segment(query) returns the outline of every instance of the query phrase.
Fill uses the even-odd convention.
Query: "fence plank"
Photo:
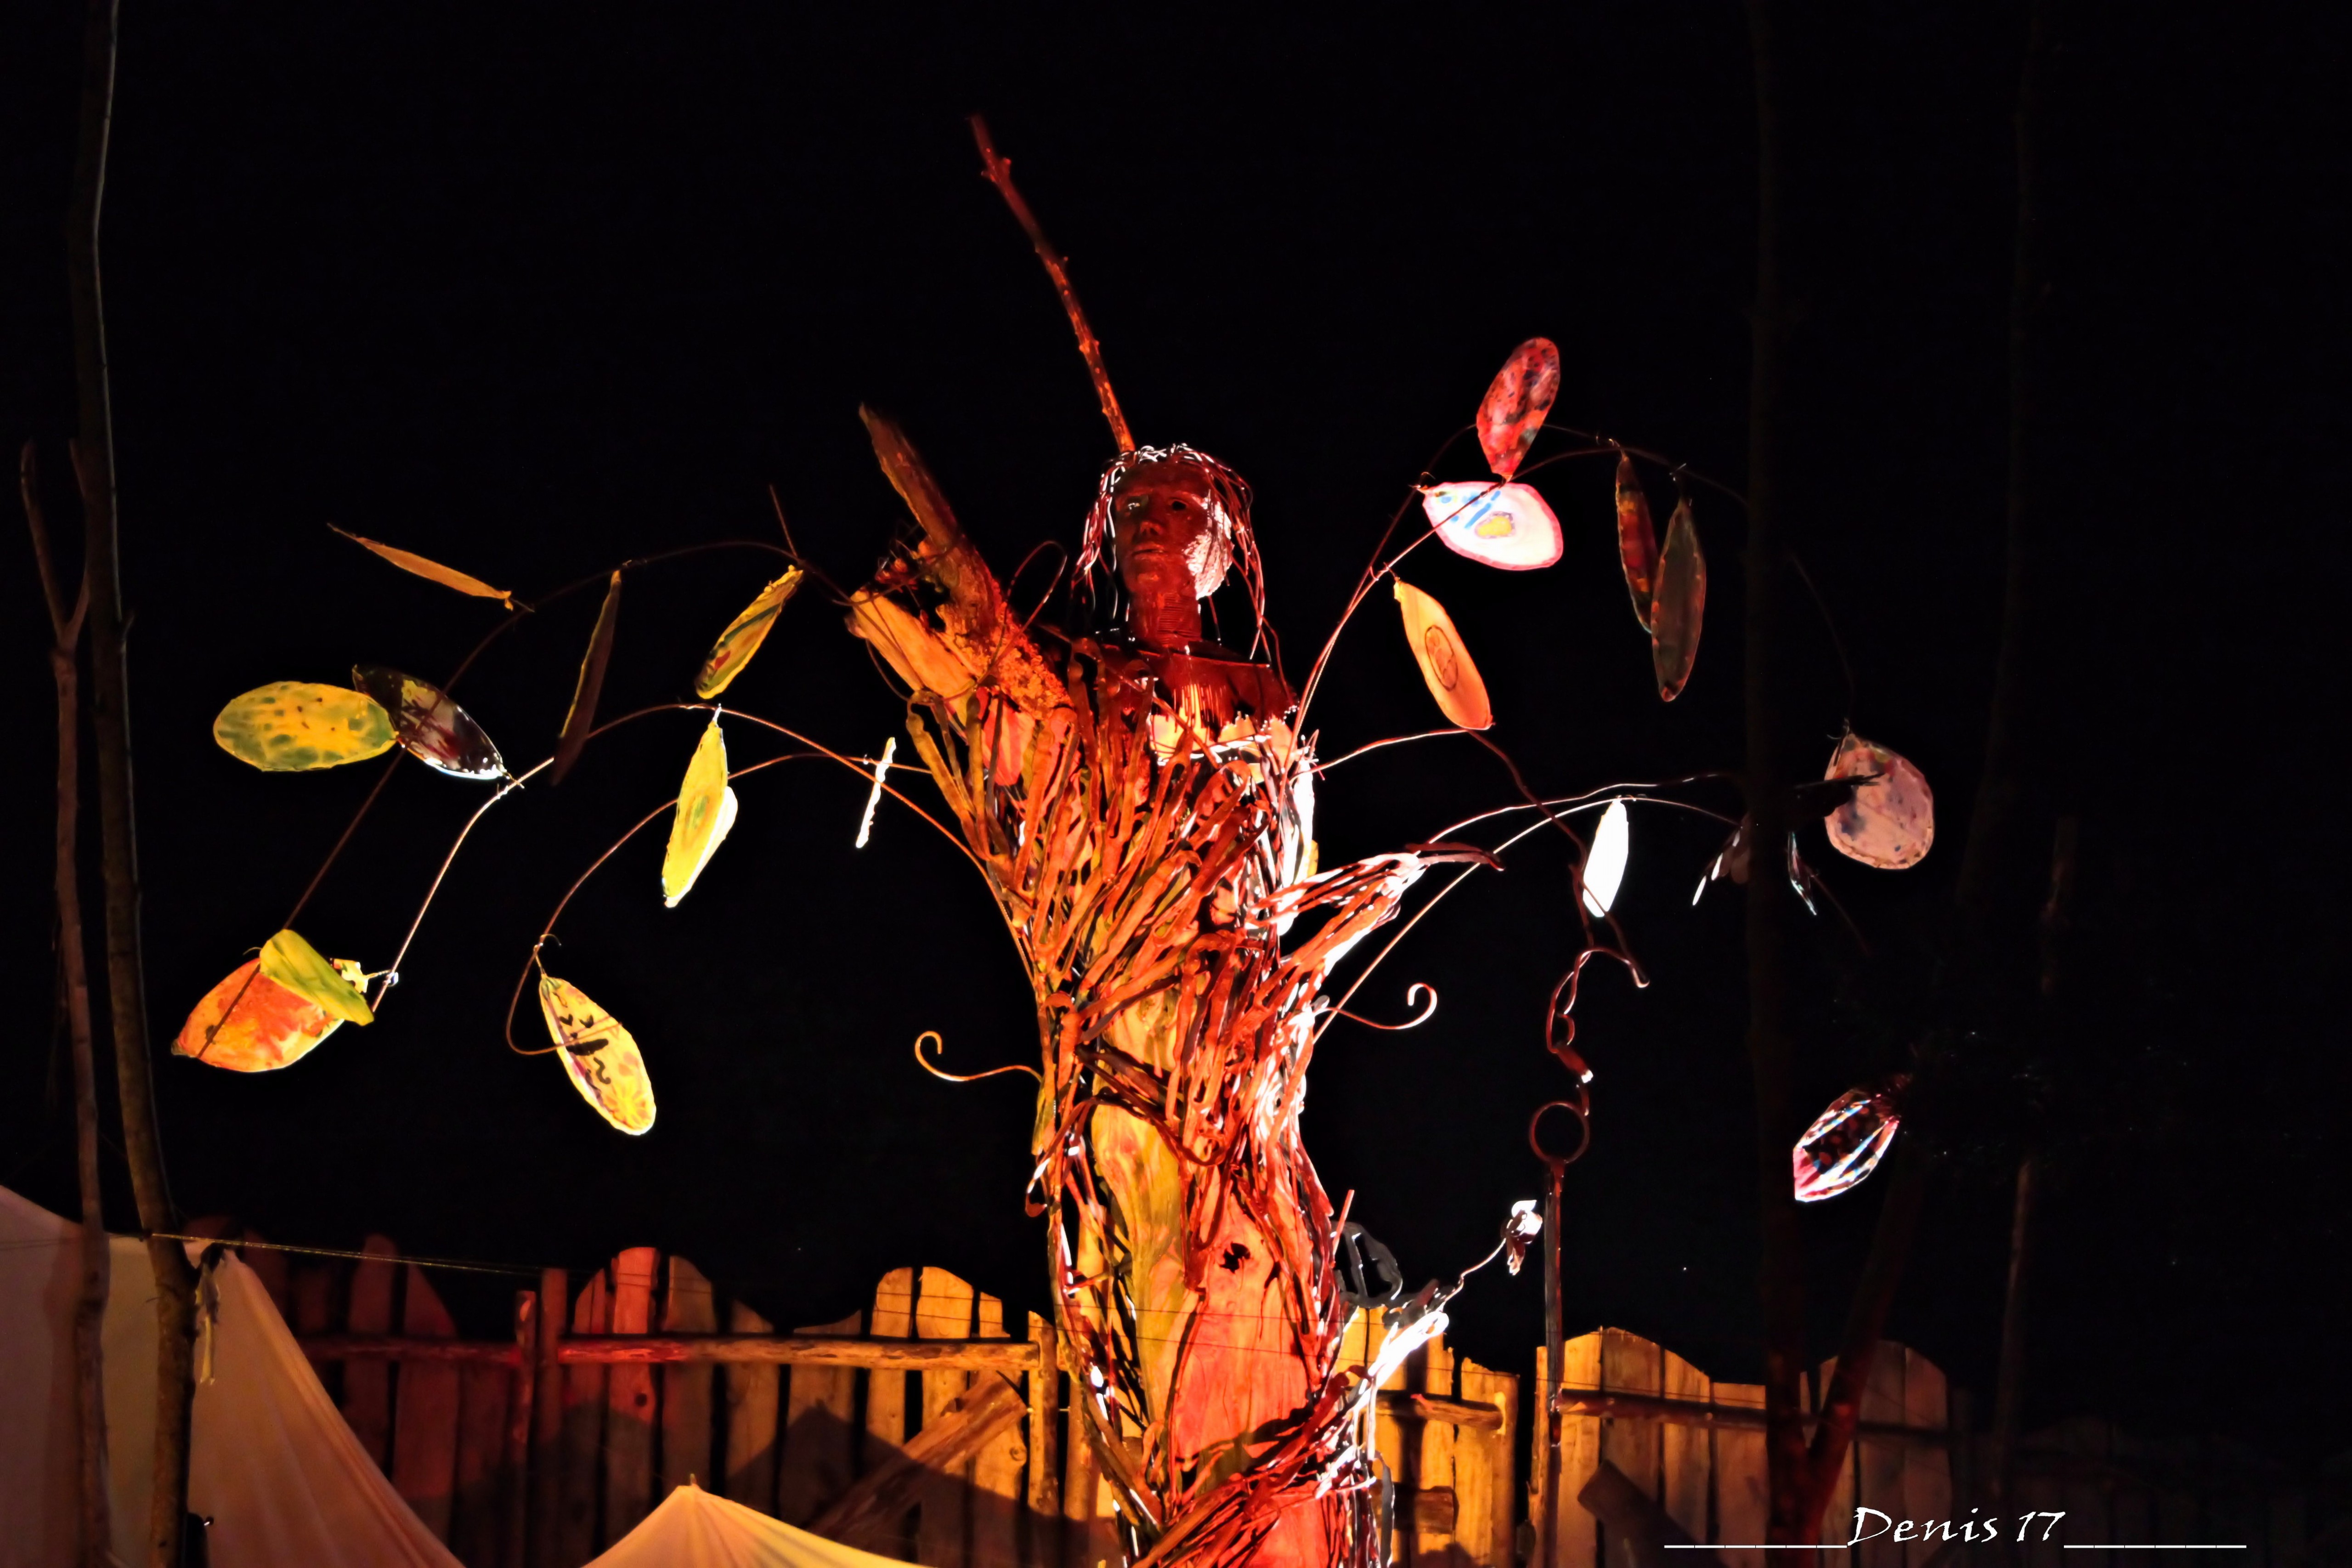
[[[509,1405],[516,1376],[504,1368],[488,1363],[445,1369],[459,1378],[451,1528],[446,1539],[454,1554],[471,1568],[492,1568],[505,1561],[507,1524],[502,1502],[507,1471]],[[404,1367],[404,1381],[420,1368]],[[406,1416],[406,1396],[404,1391],[401,1412]]]
[[[915,1560],[929,1568],[965,1568],[971,1465],[967,1460],[919,1487]],[[948,1340],[971,1338],[976,1294],[970,1284],[945,1269],[927,1267],[921,1270],[914,1311],[916,1334],[925,1339]],[[922,1418],[927,1427],[940,1420],[971,1386],[971,1373],[950,1370],[921,1373]]]
[[[508,1415],[499,1486],[501,1529],[498,1561],[507,1568],[526,1568],[530,1511],[529,1472],[540,1381],[537,1363],[541,1294],[535,1291],[518,1291],[515,1296],[514,1328],[517,1361],[510,1382]]]
[[[1716,1542],[1735,1544],[1716,1553],[1728,1568],[1764,1568],[1769,1553],[1751,1549],[1765,1541],[1769,1521],[1766,1434],[1762,1430],[1724,1426],[1715,1430]],[[1718,1405],[1763,1410],[1766,1402],[1764,1385],[1714,1383],[1713,1400]]]
[[[782,1370],[777,1365],[732,1364],[724,1371],[726,1495],[731,1500],[766,1513],[776,1514],[778,1414]],[[729,1330],[740,1333],[770,1333],[773,1326],[746,1303],[738,1300],[730,1307]]]
[[[602,1364],[572,1365],[563,1369],[562,1426],[557,1468],[562,1500],[551,1554],[552,1568],[576,1568],[596,1554],[600,1463],[610,1368]],[[598,1271],[573,1302],[572,1329],[575,1333],[604,1334],[610,1323],[609,1295],[605,1272]]]
[[[381,1469],[389,1466],[392,1369],[389,1364],[353,1363],[344,1367],[342,1409],[347,1421],[360,1443]],[[394,1269],[389,1260],[360,1262],[353,1269],[346,1315],[346,1331],[354,1333],[384,1334],[392,1329]],[[362,1249],[377,1260],[396,1257],[396,1247],[388,1238],[370,1234]]]
[[[1830,1493],[1821,1527],[1824,1540],[1843,1541],[1851,1537],[1855,1502],[1855,1483],[1858,1456],[1854,1448],[1850,1448]],[[1805,1409],[1815,1412],[1833,1377],[1838,1358],[1832,1357],[1822,1362],[1806,1391]]]
[[[417,1362],[399,1368],[391,1476],[394,1487],[438,1541],[449,1541],[455,1492],[459,1406],[459,1370],[455,1364]],[[422,1270],[412,1263],[406,1267],[402,1317],[403,1333],[411,1338],[455,1339],[456,1324]]]
[[[1029,1339],[1038,1353],[1038,1368],[1027,1375],[1028,1489],[1028,1562],[1032,1568],[1057,1568],[1060,1557],[1060,1374],[1057,1334],[1054,1325],[1034,1312],[1028,1314]]]
[[[604,1543],[616,1542],[642,1521],[651,1505],[656,1407],[653,1367],[623,1363],[614,1366],[608,1384],[605,1439]],[[610,1331],[616,1335],[644,1334],[651,1326],[658,1259],[654,1247],[631,1247],[615,1256],[612,1267],[613,1287]]]
[[[983,1444],[972,1463],[972,1485],[970,1500],[971,1526],[968,1562],[975,1568],[1017,1568],[1019,1520],[1028,1447],[1017,1425]],[[1001,1302],[993,1296],[979,1295],[974,1333],[981,1339],[1008,1338]]]
[[[1661,1495],[1662,1455],[1662,1426],[1658,1423],[1612,1419],[1601,1422],[1600,1451],[1646,1498],[1655,1501]],[[1663,1351],[1656,1343],[1622,1330],[1605,1329],[1601,1333],[1601,1384],[1605,1390],[1658,1396],[1663,1393]]]
[[[710,1449],[714,1368],[708,1364],[666,1366],[661,1373],[661,1442],[659,1498],[692,1479],[715,1486]],[[714,1332],[718,1326],[712,1285],[689,1260],[670,1257],[661,1323],[665,1331]]]
[[[858,1373],[853,1368],[795,1364],[792,1371],[784,1426],[782,1468],[777,1485],[777,1517],[803,1526],[845,1490],[853,1479],[856,1461],[855,1403]],[[794,1332],[814,1336],[856,1334],[861,1331],[864,1316],[855,1311],[836,1323],[806,1326]],[[895,1370],[877,1370],[869,1377],[893,1379],[903,1398],[905,1373]],[[768,1429],[774,1430],[774,1417],[771,1411]]]
[[[1459,1498],[1455,1487],[1455,1427],[1444,1422],[1425,1419],[1409,1423],[1407,1459],[1412,1469],[1399,1479],[1415,1490],[1410,1520],[1400,1510],[1399,1533],[1410,1532],[1412,1562],[1436,1563],[1453,1542],[1459,1517],[1443,1518],[1432,1505],[1441,1493],[1454,1506],[1443,1511],[1459,1516]],[[1454,1395],[1454,1363],[1441,1334],[1431,1339],[1410,1359],[1408,1386],[1422,1393],[1449,1399]]]
[[[1596,1470],[1601,1453],[1601,1421],[1593,1417],[1568,1415],[1561,1418],[1560,1494],[1556,1504],[1559,1535],[1551,1568],[1601,1568],[1598,1522],[1576,1500]],[[1597,1389],[1602,1385],[1602,1333],[1594,1331],[1565,1342],[1560,1381],[1563,1387]]]
[[[1063,1491],[1064,1568],[1092,1568],[1097,1561],[1116,1560],[1116,1546],[1101,1521],[1108,1512],[1107,1489],[1100,1485],[1097,1457],[1084,1432],[1078,1402],[1085,1396],[1076,1378],[1068,1385],[1066,1477]]]
[[[908,1439],[908,1400],[909,1374],[896,1370],[876,1369],[866,1374],[866,1436],[860,1464],[861,1474],[877,1470],[898,1453]],[[869,1334],[875,1338],[903,1339],[912,1334],[915,1300],[915,1271],[909,1268],[890,1270],[878,1281],[869,1318]],[[904,1529],[902,1521],[895,1536],[869,1548],[884,1554],[911,1560],[914,1545],[912,1532]]]
[[[1501,1418],[1495,1429],[1457,1428],[1454,1435],[1454,1485],[1456,1496],[1456,1521],[1453,1539],[1462,1556],[1479,1568],[1513,1568],[1513,1522],[1509,1514],[1511,1466],[1507,1435],[1515,1410],[1505,1403],[1506,1384],[1511,1383],[1465,1356],[1456,1362],[1457,1397],[1465,1402],[1496,1407]]]
[[[529,1481],[529,1568],[562,1568],[557,1552],[562,1531],[564,1429],[566,1400],[565,1376],[556,1361],[571,1308],[568,1277],[562,1269],[542,1269],[538,1298],[538,1339],[533,1354],[536,1372]]]
[[[1713,1450],[1710,1433],[1702,1428],[1676,1424],[1661,1424],[1662,1489],[1657,1497],[1664,1510],[1694,1543],[1708,1541],[1710,1484]],[[1712,1402],[1712,1381],[1685,1359],[1669,1352],[1662,1352],[1662,1392],[1665,1397]]]
[[[1901,1505],[1895,1516],[1922,1521],[1950,1519],[1954,1497],[1949,1448],[1933,1450],[1914,1447],[1905,1450]],[[1900,1349],[1904,1366],[1902,1421],[1913,1427],[1949,1428],[1948,1388],[1944,1373],[1917,1351],[1890,1343],[1882,1346],[1882,1357]],[[1922,1542],[1911,1544],[1906,1557],[1906,1568],[1925,1568],[1939,1546]]]

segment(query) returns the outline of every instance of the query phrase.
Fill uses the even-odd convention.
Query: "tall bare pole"
[[[20,458],[20,489],[52,632],[51,664],[58,710],[54,877],[59,980],[68,1030],[75,1094],[77,1169],[80,1201],[80,1271],[73,1322],[76,1384],[79,1559],[85,1568],[107,1568],[110,1556],[107,1447],[103,1393],[102,1327],[110,1283],[110,1260],[100,1181],[98,1102],[89,982],[79,870],[80,701],[77,655],[89,601],[89,575],[68,608],[40,500],[34,447],[28,440]]]
[[[1793,900],[1778,868],[1793,823],[1777,667],[1782,575],[1780,530],[1788,351],[1794,319],[1787,292],[1787,158],[1779,8],[1771,0],[1748,0],[1757,113],[1758,214],[1756,293],[1752,310],[1745,612],[1746,800],[1753,822],[1745,922],[1748,975],[1748,1046],[1756,1101],[1762,1247],[1760,1289],[1764,1319],[1769,1541],[1786,1542],[1800,1540],[1806,1458],[1801,1389],[1805,1367],[1803,1265],[1789,1152],[1798,1131],[1791,1111],[1793,1045],[1788,1019],[1788,954]]]
[[[157,1413],[149,1524],[143,1556],[152,1568],[177,1568],[184,1518],[191,1409],[194,1279],[184,1250],[157,1234],[176,1229],[154,1110],[140,938],[140,905],[110,405],[100,262],[100,237],[115,74],[119,0],[89,0],[73,197],[67,231],[79,410],[76,468],[85,512],[91,677],[89,698],[98,763],[108,995],[125,1149],[141,1229],[145,1234],[158,1296]]]

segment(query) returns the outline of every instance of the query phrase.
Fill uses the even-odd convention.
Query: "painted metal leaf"
[[[1796,1200],[1804,1203],[1822,1201],[1852,1189],[1868,1177],[1887,1152],[1901,1121],[1886,1091],[1856,1089],[1839,1097],[1811,1124],[1791,1150]]]
[[[666,907],[676,907],[690,889],[733,825],[737,809],[736,795],[728,785],[727,752],[719,723],[715,716],[698,743],[682,783],[661,872]]]
[[[353,668],[354,685],[390,713],[397,743],[435,770],[467,780],[488,780],[508,777],[508,771],[496,746],[478,724],[440,689],[387,667],[362,665]]]
[[[1680,693],[1690,677],[1699,646],[1706,593],[1706,565],[1687,497],[1675,507],[1660,559],[1652,622],[1654,668],[1662,700],[1673,701]]]
[[[467,574],[441,564],[420,555],[335,528],[335,531],[361,545],[406,572],[468,595],[499,601],[509,609],[514,608],[512,593],[492,586]]]
[[[1897,870],[1916,865],[1927,855],[1934,839],[1934,801],[1927,781],[1916,766],[1892,750],[1848,732],[1840,740],[1824,776],[1829,779],[1877,775],[1854,787],[1850,799],[1829,813],[1825,824],[1832,846],[1848,858],[1877,868]]]
[[[1479,406],[1476,426],[1481,447],[1493,471],[1501,479],[1511,479],[1534,442],[1557,397],[1560,370],[1559,353],[1554,342],[1539,336],[1525,341],[1514,351],[1491,384]]]
[[[1582,904],[1595,918],[1607,916],[1622,884],[1630,852],[1630,817],[1623,800],[1612,800],[1603,812],[1593,837],[1583,870]]]
[[[1449,721],[1462,729],[1481,730],[1492,726],[1493,717],[1482,678],[1444,607],[1432,596],[1399,579],[1394,580],[1394,595],[1400,604],[1406,637],[1432,694]]]
[[[799,586],[804,573],[795,565],[767,585],[722,633],[699,668],[694,689],[698,697],[708,700],[720,695],[760,649],[783,606]]]
[[[573,985],[542,972],[539,989],[540,1004],[551,1038],[562,1048],[556,1053],[572,1082],[587,1102],[614,1128],[639,1136],[651,1128],[656,1116],[654,1097],[641,1051],[628,1030]]]
[[[612,574],[576,682],[574,693],[553,755],[551,774],[552,783],[561,783],[572,768],[593,729],[603,682],[612,652],[624,574],[616,569]]]
[[[259,956],[260,973],[341,1020],[366,1026],[375,1019],[359,982],[319,953],[304,938],[290,929],[278,931],[264,946]]]
[[[1442,484],[1423,489],[1423,508],[1443,543],[1457,553],[1503,570],[1524,571],[1549,567],[1559,559],[1564,546],[1560,525],[1542,497],[1530,485],[1477,482]]]
[[[338,1029],[344,1020],[283,986],[263,972],[257,957],[236,968],[195,1005],[173,1043],[173,1052],[226,1070],[249,1072],[277,1070],[300,1059]],[[360,965],[350,960],[334,960],[335,970],[355,989],[364,983]]]
[[[394,727],[386,710],[366,695],[348,689],[316,683],[286,681],[261,686],[234,699],[216,715],[212,731],[217,745],[241,761],[264,771],[311,771],[362,761],[388,751],[394,742]]]
[[[1653,617],[1659,563],[1659,549],[1645,495],[1630,456],[1621,453],[1614,481],[1614,496],[1621,561],[1637,621],[1645,632],[1653,630]]]

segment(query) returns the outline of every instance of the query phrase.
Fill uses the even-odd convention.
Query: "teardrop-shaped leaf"
[[[1692,672],[1700,640],[1706,592],[1706,565],[1688,501],[1685,497],[1673,512],[1659,564],[1652,622],[1654,668],[1662,700],[1672,701],[1681,693]]]
[[[236,967],[195,1005],[173,1042],[173,1052],[230,1071],[257,1072],[280,1069],[303,1058],[345,1021],[283,986],[263,973],[258,957]],[[364,982],[358,963],[336,959],[334,968],[355,988]]]
[[[542,972],[539,991],[541,1011],[551,1038],[562,1048],[556,1053],[572,1082],[587,1102],[615,1129],[640,1136],[655,1123],[656,1106],[642,1053],[628,1030],[573,985]]]
[[[1880,869],[1900,870],[1916,864],[1928,853],[1934,840],[1933,793],[1919,768],[1892,750],[1848,732],[1843,737],[1831,760],[1824,778],[1867,778],[1854,788],[1849,799],[1830,812],[1824,823],[1832,847],[1848,858]]]
[[[662,871],[666,907],[675,907],[687,895],[732,826],[736,813],[735,795],[728,785],[727,752],[719,723],[715,716],[698,743],[682,782]]]
[[[514,606],[511,592],[496,588],[469,574],[441,564],[421,555],[354,534],[331,524],[333,531],[351,540],[406,572],[468,595],[499,601],[511,610]]]
[[[1659,550],[1645,495],[1630,457],[1621,453],[1615,477],[1614,494],[1621,561],[1637,620],[1645,632],[1653,630],[1653,607],[1657,587]]]
[[[1594,834],[1582,872],[1582,902],[1594,917],[1605,917],[1610,911],[1622,883],[1630,854],[1630,822],[1624,801],[1612,800],[1602,814]]]
[[[1394,580],[1394,595],[1400,605],[1406,637],[1432,695],[1451,722],[1465,730],[1484,730],[1494,722],[1482,678],[1444,607],[1433,597],[1399,579]]]
[[[1442,542],[1455,552],[1502,570],[1525,571],[1550,566],[1559,559],[1564,545],[1559,523],[1539,493],[1529,485],[1478,481],[1432,486],[1423,489],[1423,508]]]
[[[697,696],[707,700],[720,695],[759,650],[786,602],[798,588],[804,573],[795,565],[767,585],[722,633],[703,663],[694,684]]]
[[[1559,355],[1555,343],[1539,336],[1525,341],[1514,351],[1491,384],[1479,406],[1476,426],[1481,447],[1493,471],[1501,479],[1511,479],[1536,438],[1556,398],[1559,381]]]
[[[373,1023],[373,1015],[358,981],[319,953],[305,939],[290,929],[279,931],[264,945],[259,958],[260,974],[341,1020],[364,1026]]]
[[[612,653],[623,582],[623,574],[616,569],[613,574],[583,661],[574,691],[552,760],[551,782],[561,783],[572,768],[593,729],[603,681]]]
[[[488,780],[509,776],[497,747],[475,721],[440,689],[386,667],[362,665],[353,669],[354,685],[390,713],[396,741],[403,748],[437,771],[467,780]]]
[[[367,695],[348,689],[315,683],[286,681],[262,686],[233,699],[215,717],[212,731],[218,746],[241,761],[264,771],[311,771],[365,760],[387,751],[394,742],[394,726],[385,710]]]
[[[1791,1150],[1796,1201],[1817,1202],[1840,1194],[1863,1183],[1877,1166],[1891,1145],[1901,1121],[1887,1092],[1857,1089],[1840,1096],[1811,1124]]]

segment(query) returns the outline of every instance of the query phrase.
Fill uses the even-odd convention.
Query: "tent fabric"
[[[837,1543],[781,1521],[748,1507],[711,1495],[691,1482],[678,1487],[633,1531],[588,1564],[586,1568],[909,1568],[899,1561]]]
[[[206,1542],[214,1568],[462,1568],[393,1489],[343,1421],[255,1274],[233,1256],[221,1258],[209,1278],[218,1308],[209,1329],[212,1379],[195,1389],[188,1507],[213,1521]],[[79,1228],[0,1187],[0,1568],[65,1568],[75,1562],[76,1488],[71,1321]],[[137,1560],[147,1521],[156,1381],[153,1275],[142,1242],[113,1237],[110,1249],[112,1275],[103,1340],[114,1558]]]

